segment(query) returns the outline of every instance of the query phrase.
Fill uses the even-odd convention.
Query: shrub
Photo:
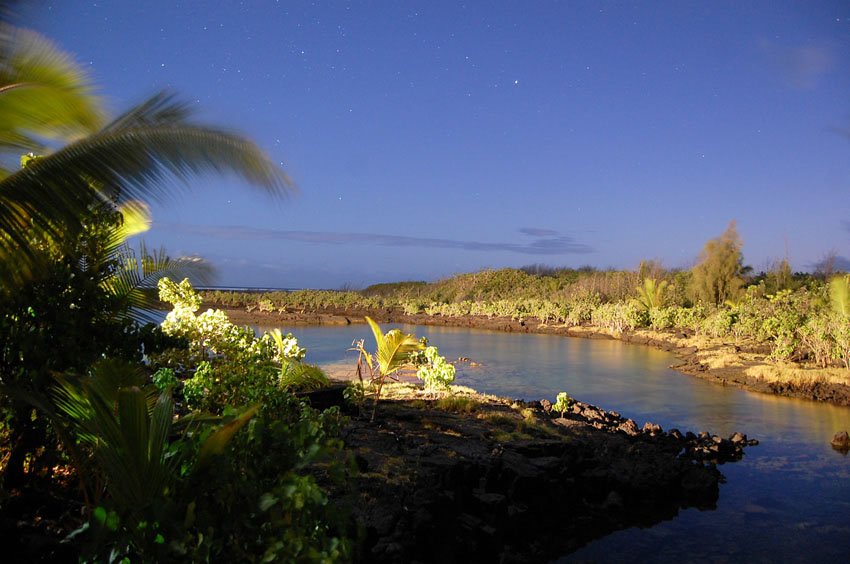
[[[556,401],[552,406],[552,409],[561,413],[561,418],[563,418],[566,411],[570,406],[574,400],[565,392],[559,392],[557,396]]]
[[[569,310],[566,316],[566,323],[572,326],[579,325],[590,322],[592,318],[593,312],[601,303],[601,297],[596,291],[591,291],[574,297],[568,304]]]
[[[428,346],[423,350],[410,355],[410,361],[413,365],[418,367],[416,377],[424,382],[426,390],[434,392],[448,389],[455,378],[456,371],[455,366],[450,363],[442,356],[438,352],[437,347],[433,346]]]
[[[693,331],[697,331],[700,325],[705,318],[706,314],[704,307],[699,304],[689,307],[679,307],[674,309],[674,327],[682,329],[688,329]]]
[[[728,336],[732,333],[732,329],[737,320],[737,313],[724,308],[719,308],[700,321],[698,328],[699,332],[714,337],[723,337]]]
[[[678,308],[672,307],[660,307],[649,310],[649,324],[652,329],[661,330],[668,329],[674,326],[676,312],[674,311]]]
[[[172,387],[178,383],[178,381],[172,369],[163,367],[157,370],[152,376],[152,382],[159,390],[163,390],[169,387]]]
[[[633,301],[626,303],[619,302],[602,304],[592,312],[592,322],[596,325],[607,328],[617,333],[621,333],[626,329],[632,330],[638,327],[647,325],[649,320],[648,313],[638,304]]]

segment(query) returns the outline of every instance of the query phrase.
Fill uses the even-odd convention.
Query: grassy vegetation
[[[437,408],[448,412],[469,414],[477,411],[480,406],[480,401],[470,397],[452,395],[440,398],[436,402]]]
[[[734,256],[740,242],[726,234],[711,244],[706,260],[720,261],[709,255],[727,240],[726,264],[701,263],[696,276],[686,271],[667,271],[652,263],[644,263],[635,271],[542,268],[489,270],[457,275],[434,283],[406,282],[373,286],[361,292],[302,291],[289,293],[258,294],[214,292],[205,294],[204,299],[217,303],[267,311],[344,309],[356,312],[388,307],[409,314],[449,317],[466,316],[507,317],[553,325],[594,326],[615,334],[640,329],[677,332],[723,340],[736,346],[745,343],[768,346],[771,361],[809,363],[824,368],[850,365],[850,314],[846,307],[847,277],[791,273],[785,260],[773,270],[742,278],[744,269]],[[725,271],[735,282],[723,281]],[[651,271],[657,278],[646,277]]]

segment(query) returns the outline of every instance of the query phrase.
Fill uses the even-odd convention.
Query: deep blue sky
[[[279,205],[234,179],[207,177],[196,180],[193,191],[154,209],[155,227],[144,236],[148,244],[163,245],[173,254],[199,254],[217,266],[221,285],[339,288],[399,279],[434,279],[463,271],[538,263],[560,266],[635,267],[641,258],[657,258],[670,267],[690,267],[705,242],[736,218],[747,262],[758,270],[787,255],[796,269],[805,269],[832,250],[850,256],[850,40],[850,5],[846,2],[469,2],[131,1],[40,2],[18,7],[20,24],[42,32],[89,67],[110,107],[117,112],[164,88],[196,101],[200,119],[247,134],[281,163],[300,187],[300,194]]]

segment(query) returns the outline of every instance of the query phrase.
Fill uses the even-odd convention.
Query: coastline
[[[759,443],[738,432],[725,439],[711,434],[664,430],[650,422],[641,427],[634,421],[577,400],[561,415],[546,401],[524,402],[483,394],[461,387],[453,387],[451,395],[437,398],[414,384],[387,384],[374,422],[370,421],[371,399],[360,408],[343,401],[344,383],[306,395],[315,408],[337,405],[350,417],[341,436],[357,467],[354,490],[331,490],[331,501],[350,508],[357,539],[355,561],[384,563],[409,562],[515,562],[546,561],[570,553],[591,541],[632,526],[648,527],[676,516],[684,508],[715,509],[719,496],[719,485],[724,479],[716,465],[737,461],[748,447]]]
[[[356,466],[353,489],[329,489],[331,503],[350,508],[356,562],[397,563],[415,561],[523,562],[551,560],[571,553],[590,542],[623,528],[651,526],[674,517],[683,509],[715,510],[724,478],[717,466],[742,459],[746,448],[759,443],[739,431],[725,438],[703,431],[664,429],[651,422],[641,423],[582,401],[573,401],[565,413],[556,412],[549,401],[521,401],[484,394],[456,385],[450,395],[437,396],[403,380],[385,385],[375,420],[371,421],[371,399],[358,406],[343,400],[344,381],[305,395],[316,409],[337,406],[349,417],[340,437]],[[551,332],[588,338],[613,338],[586,328],[570,331],[500,318],[436,318],[406,315],[391,311],[303,312],[275,313],[225,309],[233,323],[255,325],[346,325],[361,322],[366,314],[381,322],[464,326],[510,332]],[[664,343],[645,341],[643,345],[670,346]]]
[[[224,310],[234,323],[254,325],[345,325],[363,322],[363,317],[367,315],[382,323],[464,327],[505,332],[539,333],[591,339],[613,339],[626,343],[651,347],[669,352],[676,356],[677,362],[669,367],[676,371],[724,386],[732,386],[755,392],[822,402],[840,406],[850,406],[850,371],[837,368],[821,369],[793,364],[781,364],[768,361],[766,347],[757,343],[747,342],[731,343],[703,336],[691,335],[681,332],[641,329],[615,334],[600,327],[551,325],[541,323],[535,319],[519,320],[506,317],[492,317],[474,316],[448,317],[419,314],[412,315],[391,309],[369,310],[333,310],[286,312],[264,312],[256,310],[249,312],[242,308],[229,308],[206,303],[204,307],[218,307]]]

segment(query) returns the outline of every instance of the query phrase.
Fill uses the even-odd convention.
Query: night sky
[[[44,33],[89,69],[110,109],[116,113],[164,88],[195,102],[200,120],[248,135],[286,168],[300,193],[280,204],[234,178],[200,177],[189,192],[175,185],[175,198],[154,209],[154,228],[143,236],[148,245],[163,246],[173,255],[201,255],[218,267],[217,285],[340,288],[404,279],[435,279],[459,272],[533,264],[634,268],[642,258],[657,258],[669,267],[691,267],[706,240],[719,235],[734,218],[744,243],[745,262],[759,271],[787,255],[796,270],[808,269],[830,251],[850,257],[850,5],[846,2],[475,2],[125,1],[79,2],[70,1],[19,4],[16,23]]]

